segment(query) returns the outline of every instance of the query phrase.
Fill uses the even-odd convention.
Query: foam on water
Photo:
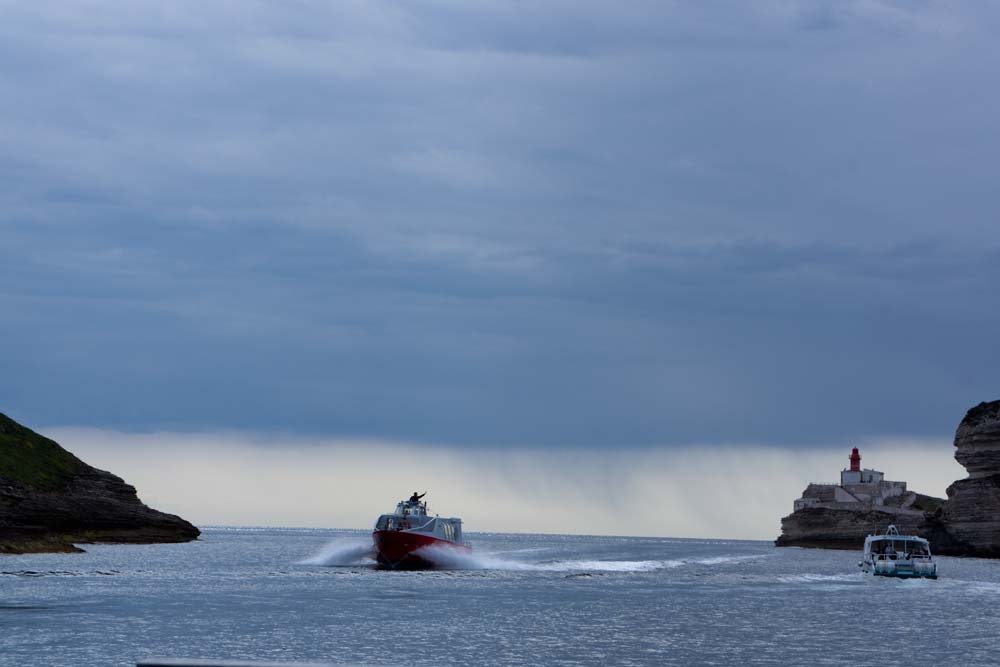
[[[425,547],[416,552],[423,558],[432,563],[439,568],[461,570],[531,570],[536,569],[534,564],[502,558],[494,554],[479,552],[469,552],[449,547]]]
[[[373,546],[370,541],[360,542],[356,540],[334,539],[328,543],[313,556],[299,561],[297,564],[326,566],[331,567],[361,564],[369,564],[374,561]]]
[[[697,558],[632,560],[628,559],[565,558],[546,560],[530,560],[530,555],[550,550],[545,548],[534,548],[492,551],[466,551],[446,546],[430,546],[419,550],[419,555],[434,564],[435,568],[450,570],[530,571],[539,572],[650,572],[687,566],[732,564],[752,559],[757,556],[731,555]],[[366,540],[338,538],[327,543],[313,556],[300,560],[296,564],[335,567],[374,564],[373,544]]]
[[[835,575],[813,574],[808,573],[806,574],[790,575],[777,577],[777,580],[783,583],[819,583],[842,582],[854,582],[862,580],[860,573],[856,573]]]
[[[606,561],[598,560],[564,560],[539,565],[541,569],[556,571],[586,571],[609,572],[648,572],[668,568],[681,567],[685,562],[677,560]]]
[[[686,565],[718,565],[746,560],[753,557],[741,556],[727,556],[696,559],[636,560],[565,559],[536,562],[529,562],[502,557],[499,553],[481,552],[475,551],[469,552],[447,547],[425,547],[419,551],[420,555],[441,569],[468,570],[497,570],[551,572],[646,572],[682,567]]]
[[[714,565],[721,565],[742,562],[759,558],[759,556],[721,556],[705,558],[685,560],[683,564]]]

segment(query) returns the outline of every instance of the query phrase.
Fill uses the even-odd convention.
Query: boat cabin
[[[405,500],[398,503],[395,510],[392,514],[384,514],[379,517],[374,528],[375,531],[404,531],[418,533],[461,544],[463,540],[462,535],[462,521],[458,518],[443,518],[436,516],[429,516],[426,502]]]
[[[909,536],[899,536],[895,537],[881,536],[871,540],[867,548],[872,555],[891,560],[906,560],[911,558],[930,557],[929,543],[926,539]]]
[[[406,516],[427,516],[427,503],[425,502],[406,500],[408,501],[400,501],[396,507],[395,514]]]
[[[862,566],[866,572],[884,576],[936,578],[936,563],[933,562],[928,540],[917,536],[899,534],[895,526],[891,524],[884,535],[870,535],[865,539]]]

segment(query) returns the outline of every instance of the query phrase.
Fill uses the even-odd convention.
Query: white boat
[[[917,536],[900,535],[895,525],[890,525],[884,535],[870,535],[865,538],[863,557],[860,565],[865,573],[872,573],[873,575],[906,578],[937,578],[936,565],[932,558],[928,540]]]

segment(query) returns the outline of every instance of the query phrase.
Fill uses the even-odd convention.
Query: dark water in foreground
[[[144,656],[326,661],[408,665],[686,665],[709,664],[996,664],[1000,656],[1000,561],[939,558],[939,581],[898,581],[861,575],[855,553],[773,548],[769,543],[736,541],[472,534],[476,556],[449,563],[465,569],[425,572],[388,572],[351,562],[369,536],[359,531],[208,529],[200,542],[182,545],[90,546],[86,555],[0,556],[0,665],[131,665]]]

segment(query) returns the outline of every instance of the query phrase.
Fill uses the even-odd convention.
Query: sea
[[[369,558],[369,531],[210,527],[196,543],[154,545],[86,545],[87,553],[0,556],[0,666],[14,667],[73,665],[77,667],[129,666],[150,658],[176,658],[314,662],[359,665],[959,665],[994,665],[1000,663],[1000,561],[938,557],[939,580],[895,580],[862,574],[858,552],[776,548],[768,541],[470,533],[472,554],[440,558],[440,569],[425,571],[381,571]]]

